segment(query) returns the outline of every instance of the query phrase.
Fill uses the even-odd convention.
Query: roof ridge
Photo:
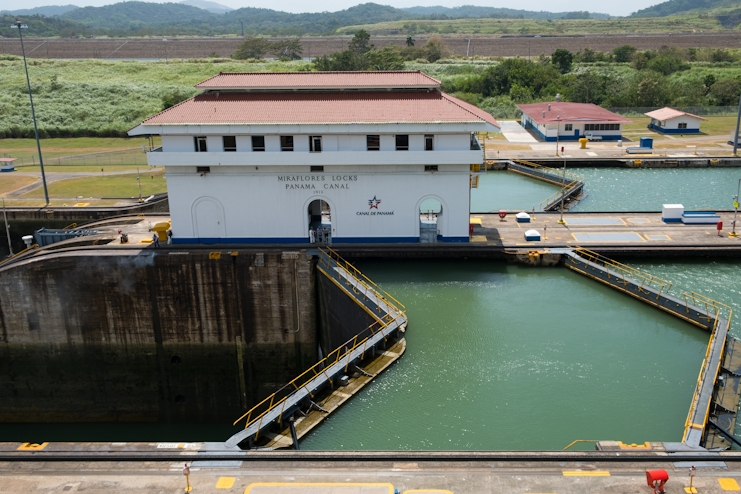
[[[444,92],[440,91],[440,94],[447,100],[454,104],[460,108],[476,117],[481,119],[483,117],[480,115],[478,115],[469,108],[458,103],[462,102],[469,106],[473,106],[473,105],[470,104],[452,96]],[[483,110],[479,109],[479,107],[473,107],[480,111],[486,113],[491,116],[492,120],[496,121],[496,119],[492,116]]]

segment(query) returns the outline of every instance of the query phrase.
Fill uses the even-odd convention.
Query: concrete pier
[[[641,494],[649,491],[646,485],[646,470],[664,469],[669,473],[668,492],[677,493],[689,486],[689,467],[697,467],[693,485],[702,494],[718,494],[737,490],[741,477],[741,457],[738,452],[708,453],[668,453],[664,450],[548,452],[343,452],[219,453],[213,444],[156,444],[97,443],[77,445],[52,443],[36,453],[18,452],[19,443],[0,443],[0,489],[6,492],[30,492],[143,493],[182,492],[187,483],[182,471],[186,463],[190,468],[189,482],[195,493],[229,493],[290,494],[314,492],[332,494],[388,493],[443,494],[598,493]]]

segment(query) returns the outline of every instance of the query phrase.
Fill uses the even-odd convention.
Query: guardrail
[[[0,266],[10,262],[17,259],[33,250],[36,250],[40,248],[38,244],[34,244],[30,246],[1,261],[0,262]]]
[[[572,181],[566,185],[561,189],[539,203],[538,209],[544,211],[549,211],[563,199],[564,201],[572,195],[579,188],[583,186],[583,183],[579,181]]]
[[[667,293],[671,288],[673,284],[671,282],[608,258],[586,248],[578,247],[573,250],[577,255],[587,260],[601,265],[607,268],[613,272],[622,276],[622,283],[626,286],[629,282],[624,278],[629,277],[636,281],[641,282],[637,289],[644,293],[650,293],[642,289],[647,285],[659,290],[657,298],[663,293]],[[608,279],[613,275],[608,271],[607,273]]]
[[[393,310],[398,313],[403,313],[406,309],[404,305],[387,292],[382,289],[351,264],[345,260],[336,252],[328,247],[319,247],[319,251],[325,255],[319,257],[319,262],[328,269],[332,268],[330,261],[334,261],[337,265],[345,270],[358,284],[365,289],[367,296],[367,291],[370,290]],[[350,282],[346,279],[346,283],[350,286]]]
[[[562,169],[560,170],[529,161],[518,159],[513,159],[512,162],[519,165],[531,168],[536,172],[546,178],[554,181],[558,184],[563,184],[567,178],[570,182],[580,181],[582,177],[579,175]],[[552,176],[555,180],[548,178]]]
[[[232,425],[236,425],[246,418],[245,429],[263,419],[267,413],[279,406],[285,407],[286,400],[292,395],[303,388],[318,376],[324,375],[329,382],[333,377],[326,374],[326,368],[340,361],[346,356],[359,348],[363,347],[362,357],[365,353],[369,339],[391,323],[403,317],[403,313],[399,313],[393,318],[375,322],[339,347],[331,352],[327,356],[277,391],[266,398],[236,420]],[[262,424],[259,425],[255,440],[262,428]],[[283,409],[277,422],[282,421]],[[345,369],[346,371],[349,364],[349,359]],[[314,398],[310,392],[309,396]]]

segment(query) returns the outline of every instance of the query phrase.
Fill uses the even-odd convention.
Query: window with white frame
[[[322,140],[321,136],[309,136],[309,148],[310,152],[321,152],[322,150]]]
[[[206,136],[195,136],[194,138],[195,150],[197,152],[207,152],[207,140]]]

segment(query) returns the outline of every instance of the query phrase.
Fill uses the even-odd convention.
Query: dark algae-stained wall
[[[288,252],[244,250],[213,253],[206,249],[119,249],[103,247],[51,251],[0,268],[0,420],[6,422],[87,422],[92,421],[231,422],[266,396],[288,382],[318,360],[316,272],[313,259],[303,251]]]

